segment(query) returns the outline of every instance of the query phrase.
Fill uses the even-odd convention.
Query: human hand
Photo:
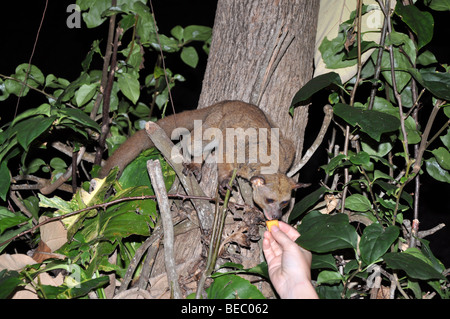
[[[295,241],[300,235],[294,227],[280,221],[278,226],[273,226],[270,233],[269,231],[264,232],[263,251],[267,261],[270,279],[275,289],[281,298],[289,299],[300,298],[318,298],[317,294],[311,283],[311,278],[310,271],[312,256],[310,252],[300,247]]]

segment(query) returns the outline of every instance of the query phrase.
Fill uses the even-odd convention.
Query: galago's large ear
[[[312,184],[310,183],[298,183],[294,182],[291,178],[291,181],[292,189],[305,188],[310,186]]]
[[[253,176],[250,180],[250,182],[254,185],[252,186],[258,187],[256,186],[261,186],[265,185],[266,181],[265,180],[262,176]]]

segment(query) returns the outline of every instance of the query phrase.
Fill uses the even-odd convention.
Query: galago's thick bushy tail
[[[110,156],[99,172],[99,177],[103,178],[109,173],[111,169],[117,166],[120,174],[127,165],[133,160],[143,151],[154,146],[154,145],[148,136],[145,130],[140,130],[129,138]],[[168,116],[161,119],[156,122],[166,133],[171,138],[172,131],[177,128],[184,128],[190,131],[194,130],[194,121],[199,120],[204,121],[208,115],[215,111],[216,108],[221,107],[223,102],[204,108],[187,111],[177,114]]]

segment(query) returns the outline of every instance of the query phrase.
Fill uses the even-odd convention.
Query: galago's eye
[[[266,200],[265,200],[267,204],[270,204],[274,202],[274,199],[267,198]]]
[[[289,201],[284,201],[282,202],[281,202],[280,206],[283,208],[287,206],[289,203]]]

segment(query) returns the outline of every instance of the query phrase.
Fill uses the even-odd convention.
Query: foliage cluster
[[[142,128],[146,121],[153,119],[153,107],[157,107],[164,113],[169,101],[169,89],[174,87],[177,81],[185,81],[184,77],[164,67],[159,57],[149,68],[148,56],[177,55],[188,66],[195,68],[199,61],[198,42],[207,55],[211,38],[211,28],[199,25],[175,26],[168,35],[158,33],[156,22],[146,1],[133,0],[103,1],[77,0],[78,9],[87,27],[94,30],[109,21],[113,15],[118,25],[113,25],[116,37],[115,46],[110,47],[102,41],[95,40],[82,63],[80,76],[71,82],[53,74],[44,75],[36,65],[20,64],[11,76],[2,75],[0,80],[1,102],[16,95],[24,102],[31,89],[46,97],[46,102],[17,115],[12,121],[3,125],[0,134],[0,197],[8,206],[0,206],[0,252],[5,253],[11,239],[20,234],[38,228],[46,218],[57,218],[63,215],[72,216],[62,219],[67,232],[61,246],[52,251],[51,259],[28,266],[21,271],[1,270],[0,275],[0,298],[9,297],[20,287],[31,284],[40,298],[71,298],[84,297],[94,289],[101,298],[102,289],[109,281],[106,273],[113,272],[122,279],[133,257],[145,238],[150,235],[157,225],[158,215],[155,201],[147,199],[154,195],[145,166],[148,159],[161,160],[166,185],[169,189],[175,177],[173,171],[156,150],[148,150],[127,167],[119,179],[114,172],[104,180],[95,180],[94,184],[85,182],[96,176],[98,165],[93,165],[94,160],[86,156],[94,141],[104,136],[110,153],[135,131]],[[80,188],[76,192],[60,183],[61,196],[46,196],[53,191],[43,191],[60,180],[72,182],[75,175],[67,174],[72,165],[67,160],[55,155],[54,147],[61,150],[76,160],[78,155],[84,177]],[[63,268],[68,274],[63,283],[56,287],[35,281],[37,275]],[[105,121],[112,124],[108,135],[102,131],[103,111],[107,107],[113,116]],[[101,70],[94,68],[95,62],[116,59],[115,67],[107,65]],[[44,236],[42,227],[41,232],[32,236],[30,245],[35,246]],[[153,99],[149,106],[139,99],[144,91]],[[114,251],[118,252],[116,262],[111,262],[108,258]],[[57,260],[57,254],[66,258]],[[139,277],[139,268],[133,276]],[[112,196],[110,188],[116,189]]]
[[[317,291],[322,298],[358,298],[367,296],[389,298],[425,298],[436,295],[442,298],[450,297],[445,267],[432,253],[423,232],[418,232],[419,214],[420,176],[426,173],[439,182],[450,183],[450,130],[449,126],[450,110],[450,66],[439,63],[428,47],[434,33],[432,10],[448,11],[448,1],[426,1],[424,10],[413,4],[405,6],[398,0],[392,14],[386,14],[385,2],[378,1],[385,16],[379,47],[375,42],[362,41],[360,19],[365,14],[370,14],[373,8],[362,4],[349,20],[342,23],[335,39],[324,39],[319,49],[328,69],[338,69],[357,65],[357,75],[346,83],[341,83],[338,73],[332,72],[314,78],[297,93],[293,100],[293,106],[307,101],[318,92],[328,91],[328,101],[333,107],[336,126],[333,130],[333,140],[329,145],[329,162],[322,167],[326,175],[324,185],[296,204],[290,218],[291,222],[312,209],[302,220],[299,231],[302,235],[297,241],[301,246],[314,252],[313,264],[316,274]],[[361,58],[362,54],[372,48],[376,48],[365,63]],[[433,127],[440,115],[444,120]],[[319,203],[322,196],[326,196],[324,202]]]

